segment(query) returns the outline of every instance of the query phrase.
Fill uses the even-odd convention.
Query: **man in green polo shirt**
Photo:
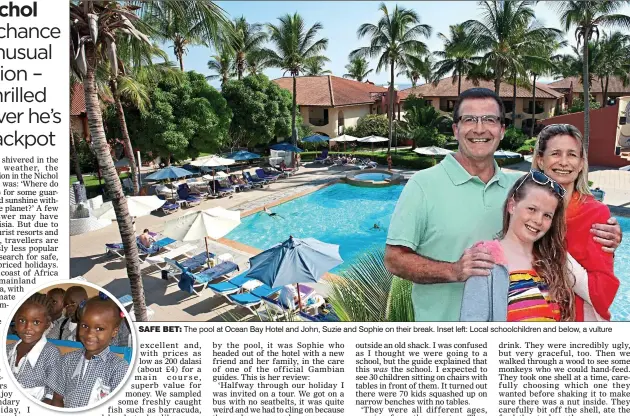
[[[389,227],[385,257],[385,264],[390,273],[413,282],[412,297],[416,321],[458,321],[464,283],[471,276],[488,275],[494,264],[490,253],[482,248],[469,248],[477,241],[493,239],[502,227],[502,209],[508,192],[521,173],[508,174],[500,170],[494,159],[494,154],[505,132],[503,102],[493,91],[483,88],[475,88],[462,92],[454,108],[453,130],[459,145],[458,152],[447,156],[439,165],[416,173],[408,182],[399,199]],[[606,225],[599,225],[603,231],[602,236],[615,231]],[[613,248],[617,246],[616,241],[610,241]]]

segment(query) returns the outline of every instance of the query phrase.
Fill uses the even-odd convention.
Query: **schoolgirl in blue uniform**
[[[85,407],[102,401],[122,382],[128,370],[128,365],[126,361],[110,351],[109,346],[113,339],[117,336],[123,315],[117,305],[111,300],[98,297],[93,297],[83,304],[77,312],[78,319],[77,338],[83,345],[83,349],[71,352],[63,356],[59,367],[58,376],[61,387],[60,391],[54,394],[53,405],[69,408]]]
[[[13,374],[25,391],[36,399],[50,404],[54,392],[59,390],[59,381],[56,376],[61,358],[58,348],[49,342],[44,334],[50,327],[51,321],[52,305],[46,295],[38,293],[28,298],[20,307],[14,316],[15,330],[20,340],[16,343],[7,345],[7,354],[10,368]]]

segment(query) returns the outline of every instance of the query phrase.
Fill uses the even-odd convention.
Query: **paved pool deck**
[[[240,211],[245,215],[261,210],[264,205],[270,207],[321,188],[340,179],[354,167],[325,166],[307,162],[297,174],[264,187],[217,199],[210,199],[195,207],[183,209],[170,215],[155,214],[137,218],[135,227],[140,231],[147,228],[154,232],[162,232],[166,221],[197,210],[203,210],[217,206]],[[147,304],[154,312],[153,321],[248,321],[258,319],[244,309],[230,304],[222,297],[216,296],[209,290],[204,290],[200,296],[190,295],[179,290],[174,280],[162,281],[159,269],[154,266],[141,268],[142,277]],[[120,236],[115,222],[109,226],[97,231],[71,237],[71,277],[82,276],[88,281],[103,287],[118,297],[129,294],[130,290],[123,259],[104,255],[104,243],[120,242]],[[615,214],[630,216],[630,172],[593,167],[588,178],[607,193],[604,200]],[[248,259],[260,250],[239,243],[222,239],[218,241],[209,241],[209,250],[217,254],[230,253],[242,271],[247,269]],[[529,163],[523,162],[503,169],[524,172],[529,171]],[[328,285],[323,282],[313,285],[317,291],[325,296],[328,292]],[[407,178],[417,171],[393,169]],[[195,253],[205,250],[204,240],[192,243],[198,247]]]

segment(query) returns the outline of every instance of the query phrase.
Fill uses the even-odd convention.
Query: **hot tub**
[[[369,187],[383,187],[401,184],[403,178],[401,175],[385,170],[374,169],[367,171],[361,171],[351,172],[346,175],[345,180],[346,183],[356,186]]]

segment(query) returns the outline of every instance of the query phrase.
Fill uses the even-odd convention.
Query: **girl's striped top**
[[[532,321],[560,321],[561,317],[559,307],[556,302],[550,298],[547,285],[543,279],[533,270],[514,271],[510,273],[510,280],[508,296],[507,322]]]

